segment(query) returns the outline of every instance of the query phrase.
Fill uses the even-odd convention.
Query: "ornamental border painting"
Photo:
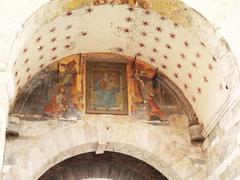
[[[125,63],[102,62],[96,61],[86,61],[86,113],[105,114],[111,114],[128,115],[128,98],[127,94],[128,90],[127,86],[126,71],[127,64]]]

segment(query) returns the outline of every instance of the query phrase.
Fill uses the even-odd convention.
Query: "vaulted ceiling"
[[[49,64],[69,55],[74,54],[92,52],[107,52],[127,55],[132,57],[136,56],[141,60],[153,65],[172,80],[182,91],[192,105],[199,118],[200,121],[207,125],[215,113],[228,97],[229,93],[227,83],[221,66],[220,59],[216,56],[212,46],[207,40],[193,30],[197,28],[191,26],[198,24],[194,20],[192,14],[194,12],[179,1],[149,1],[147,9],[139,3],[134,6],[118,3],[95,6],[89,1],[81,1],[54,0],[41,8],[30,17],[25,23],[22,30],[18,35],[12,48],[12,52],[9,57],[13,62],[14,66],[13,71],[15,78],[16,89],[20,90],[31,77]],[[196,15],[197,20],[201,23],[205,23],[204,19]],[[41,0],[37,2],[41,5]]]

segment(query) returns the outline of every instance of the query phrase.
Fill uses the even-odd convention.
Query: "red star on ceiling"
[[[38,50],[40,51],[43,50],[43,46],[39,46]]]
[[[37,43],[40,42],[42,38],[40,36],[36,38],[36,41]]]
[[[187,56],[183,53],[180,54],[180,55],[182,59],[185,59],[186,57]]]
[[[17,84],[18,86],[20,83],[20,79],[18,79]]]
[[[212,56],[213,61],[216,62],[217,62],[216,58],[214,57],[216,56]]]
[[[193,95],[192,97],[192,100],[195,104],[196,100],[196,99]]]
[[[209,63],[208,68],[211,72],[213,69],[213,68],[212,64],[210,64]]]
[[[161,40],[157,37],[155,37],[154,39],[158,44],[160,41]]]
[[[135,9],[134,8],[134,7],[131,6],[126,9],[131,13],[132,11],[133,13]]]
[[[53,56],[52,59],[52,61],[57,59],[57,56]]]
[[[144,13],[144,14],[148,16],[149,15],[151,14],[149,10],[145,10]]]
[[[164,20],[165,20],[167,19],[163,16],[159,19]]]
[[[172,47],[168,44],[166,44],[166,48],[168,49],[172,49]]]
[[[198,86],[197,90],[200,95],[202,93],[202,89],[199,87]]]
[[[25,53],[29,50],[26,48],[25,48],[23,49],[23,53]]]
[[[159,51],[155,48],[154,48],[151,50],[155,53],[157,53]]]
[[[129,28],[125,28],[123,30],[125,34],[126,32],[126,34],[130,33],[130,32]]]
[[[38,67],[43,68],[45,64],[42,64]]]
[[[57,47],[53,47],[51,50],[54,52],[55,50],[56,52]]]
[[[164,64],[163,64],[160,66],[164,69],[166,69],[168,67]]]
[[[191,79],[192,79],[192,74],[190,73],[188,73],[188,78]]]
[[[42,54],[39,58],[39,60],[42,60],[44,56]]]
[[[188,86],[185,82],[184,84],[184,88],[187,89],[188,89]]]
[[[139,43],[139,45],[142,49],[143,48],[145,47],[144,43]]]
[[[201,40],[200,43],[203,47],[207,47],[206,46]]]
[[[175,39],[176,37],[177,36],[173,33],[170,33],[169,35],[171,39]]]
[[[200,58],[201,56],[201,54],[200,53],[196,53],[196,58]]]
[[[145,32],[141,32],[142,36],[145,37],[147,36],[147,33]]]
[[[184,41],[184,45],[187,49],[190,45],[191,44],[187,41]]]
[[[176,29],[178,27],[178,23],[174,22],[176,23],[173,24]]]
[[[177,65],[178,69],[181,69],[182,67],[182,65],[178,63]]]
[[[64,47],[66,48],[64,49],[67,49],[71,46],[68,44],[67,43]]]
[[[197,66],[196,62],[192,62],[192,65],[195,69]]]
[[[203,79],[206,84],[208,82],[208,78],[205,76],[203,76]]]
[[[138,57],[142,56],[141,52],[138,52],[134,55],[137,57]]]
[[[68,40],[72,37],[69,35],[68,34],[65,38],[67,39],[65,40]]]
[[[81,32],[81,35],[84,37],[88,35],[88,32]]]
[[[67,11],[66,14],[66,16],[71,16],[72,15],[72,11]]]
[[[72,25],[68,25],[66,28],[66,30],[70,30],[72,27]]]
[[[52,33],[56,31],[56,28],[54,27],[50,29],[50,33]]]
[[[177,73],[174,73],[174,76],[177,80],[179,77]]]
[[[90,7],[89,6],[86,10],[87,15],[88,14],[91,14],[93,11],[94,10]]]
[[[128,22],[132,22],[133,18],[132,18],[129,16],[124,19]]]
[[[53,39],[52,37],[50,41],[54,43],[56,41],[56,37],[53,37]]]
[[[26,72],[29,72],[30,71],[30,67],[29,66],[26,70]]]
[[[151,63],[155,63],[156,61],[152,56],[150,59]]]
[[[162,32],[162,28],[159,26],[157,26],[156,29],[157,32]]]
[[[141,23],[145,26],[148,26],[149,24],[149,22],[145,20],[146,21],[144,21]]]
[[[26,65],[29,61],[29,60],[28,57],[24,62]]]
[[[168,59],[168,56],[167,55],[163,55],[164,60],[165,59]]]
[[[18,71],[15,72],[15,77],[19,76],[18,75]]]

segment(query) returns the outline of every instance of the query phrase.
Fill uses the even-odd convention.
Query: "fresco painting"
[[[86,85],[87,89],[87,107],[86,112],[91,113],[96,113],[119,114],[127,114],[128,112],[127,98],[126,65],[119,63],[95,62],[87,62],[87,71],[86,75],[87,79]]]
[[[134,117],[138,121],[143,121],[149,123],[168,123],[169,115],[174,114],[182,114],[183,112],[180,105],[177,100],[176,95],[167,87],[165,82],[161,81],[163,75],[158,72],[150,65],[139,60],[133,63],[130,61],[125,61],[121,63],[114,62],[113,59],[118,57],[105,56],[108,61],[104,61],[104,58],[100,61],[94,57],[90,57],[81,59],[79,55],[72,55],[48,66],[33,78],[34,85],[26,88],[28,92],[26,92],[12,110],[12,113],[37,115],[41,117],[57,119],[62,118],[69,118],[80,119],[83,114],[93,113],[94,114],[108,114],[129,115]]]

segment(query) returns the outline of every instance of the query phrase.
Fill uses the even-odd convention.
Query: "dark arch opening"
[[[121,180],[168,180],[164,175],[148,164],[136,158],[119,153],[113,152],[106,152],[103,154],[96,154],[93,152],[87,153],[75,156],[65,160],[57,164],[45,172],[38,180],[58,180],[62,179],[67,180],[69,179],[74,180],[98,179]]]

